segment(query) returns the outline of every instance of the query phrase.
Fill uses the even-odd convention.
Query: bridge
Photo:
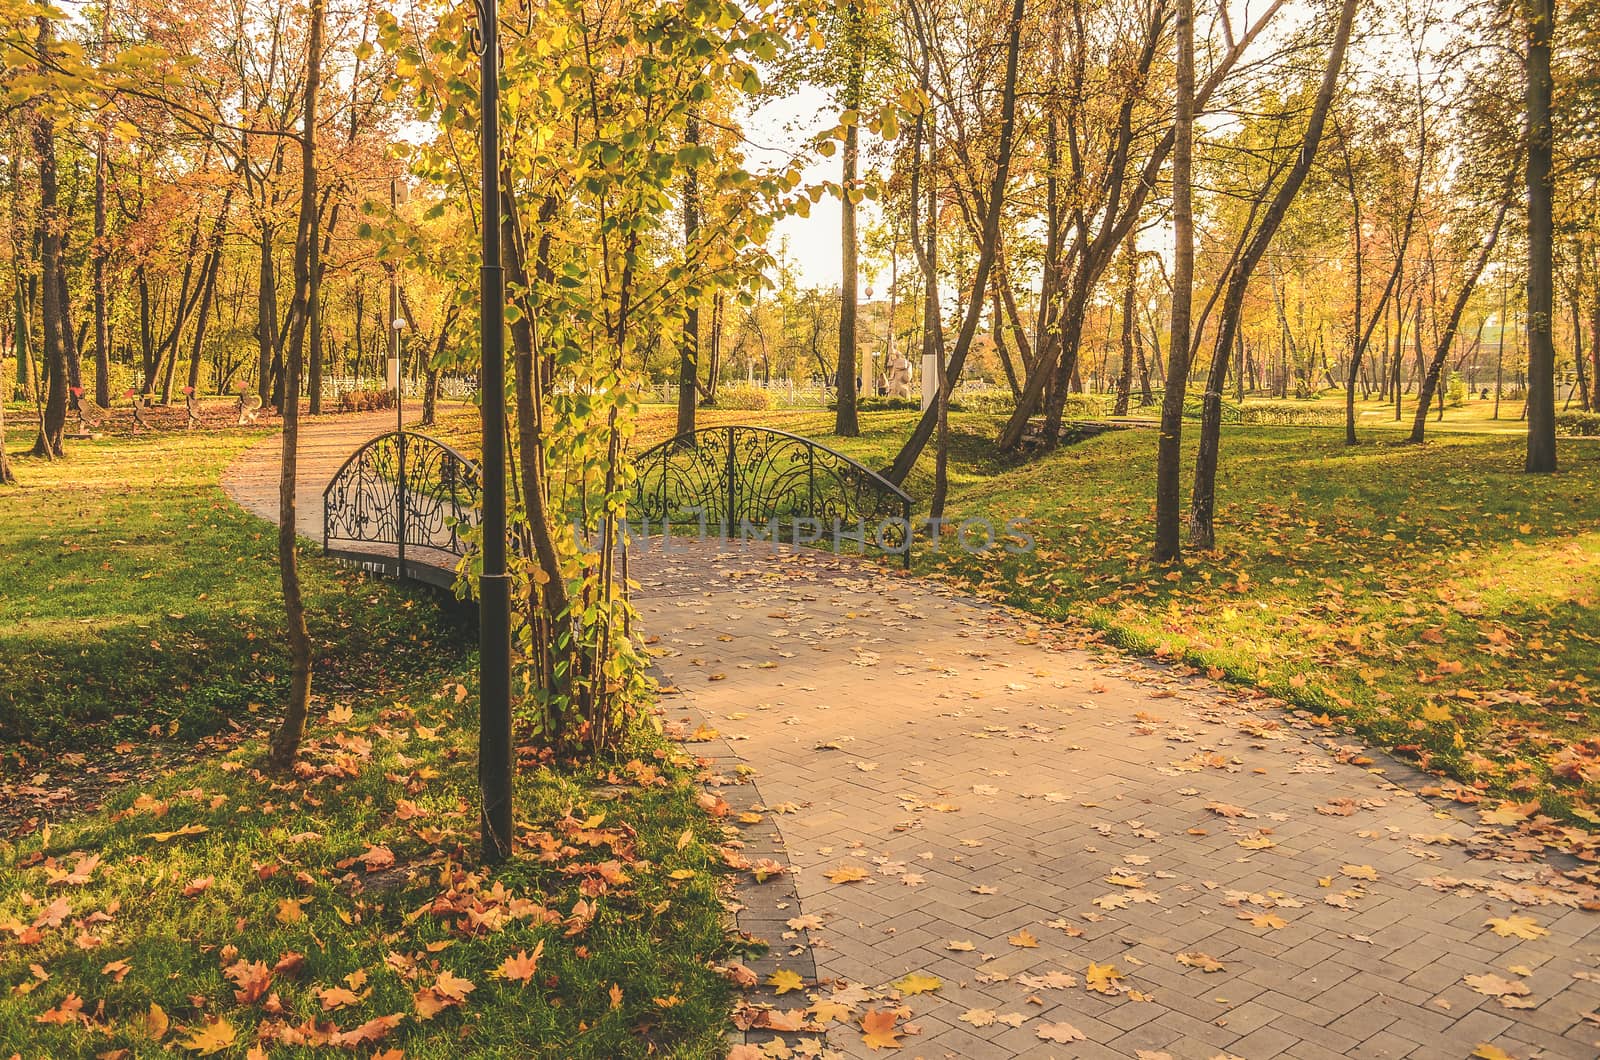
[[[912,500],[903,490],[855,460],[809,438],[764,427],[733,425],[708,428],[663,442],[637,455],[629,512],[629,532],[638,536],[685,535],[795,544],[817,543],[891,556],[910,567]],[[418,431],[385,432],[362,443],[335,471],[319,497],[324,553],[382,574],[450,587],[469,548],[468,531],[477,526],[481,478],[476,463],[449,445]]]

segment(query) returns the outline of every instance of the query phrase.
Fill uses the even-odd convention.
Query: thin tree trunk
[[[1528,345],[1527,440],[1525,470],[1530,473],[1553,473],[1557,467],[1555,424],[1555,355],[1552,330],[1553,292],[1553,192],[1552,180],[1553,134],[1551,115],[1553,88],[1551,61],[1555,0],[1529,0],[1525,8],[1528,34],[1526,102],[1528,127],[1528,155],[1526,161],[1528,257],[1526,324]]]
[[[37,159],[39,187],[39,227],[41,231],[41,314],[43,325],[42,352],[47,393],[41,414],[40,432],[33,448],[33,455],[53,459],[65,455],[63,446],[68,386],[62,296],[65,286],[61,256],[61,219],[58,215],[58,186],[53,120],[35,109],[29,124]],[[38,51],[43,60],[48,60],[53,40],[53,20],[41,15],[38,19]]]
[[[859,120],[852,119],[846,127],[842,155],[841,194],[841,299],[839,323],[839,354],[836,366],[837,378],[835,433],[846,438],[859,435],[857,408],[857,358],[858,262],[856,198],[858,194]],[[857,0],[848,0],[844,11],[846,42],[850,55],[844,104],[854,114],[860,107],[865,59],[865,42],[862,10]]]
[[[696,430],[697,384],[699,352],[699,289],[691,282],[686,290],[680,351],[676,435],[682,439],[689,439]],[[697,166],[690,165],[685,173],[683,200],[684,248],[686,263],[696,252],[699,223],[699,195]],[[692,147],[699,145],[699,117],[692,109],[687,116],[685,126],[685,142]]]
[[[1351,32],[1358,0],[1344,0],[1325,72],[1308,121],[1307,130],[1296,161],[1275,194],[1247,248],[1230,274],[1211,364],[1211,375],[1203,396],[1201,430],[1191,502],[1190,521],[1190,542],[1196,549],[1209,550],[1214,546],[1215,480],[1219,457],[1221,425],[1221,396],[1251,272],[1266,250],[1312,167],[1335,91]]]
[[[1123,294],[1121,318],[1121,365],[1116,384],[1116,393],[1113,416],[1126,416],[1129,410],[1135,354],[1135,334],[1136,330],[1135,309],[1138,268],[1137,250],[1135,236],[1130,234],[1125,243],[1126,263],[1126,280]]]
[[[306,330],[317,318],[318,289],[314,281],[319,262],[316,159],[315,154],[317,112],[320,92],[325,0],[309,0],[304,124],[301,133],[302,165],[301,199],[294,258],[295,291],[291,305],[289,346],[284,365],[282,462],[278,538],[278,555],[291,660],[291,678],[284,719],[271,744],[271,760],[279,769],[291,765],[298,752],[308,718],[312,673],[312,654],[297,564],[296,507],[297,452],[301,379],[306,347]]]
[[[978,260],[961,328],[944,370],[944,384],[940,391],[947,395],[959,381],[963,366],[975,336],[998,246],[1002,213],[1012,154],[1016,104],[1016,87],[1024,0],[1013,0],[1009,21],[1006,67],[995,168],[989,191]],[[922,415],[912,433],[885,474],[893,483],[902,484],[916,462],[934,429],[938,413],[936,403]]]
[[[1194,269],[1194,237],[1192,203],[1192,159],[1195,92],[1194,51],[1194,12],[1192,0],[1178,0],[1175,32],[1177,37],[1176,100],[1173,157],[1173,224],[1175,236],[1174,275],[1171,305],[1170,351],[1158,438],[1154,558],[1159,562],[1174,562],[1181,557],[1179,506],[1182,417],[1190,365],[1191,327]]]
[[[1497,243],[1509,205],[1509,198],[1503,198],[1489,234],[1474,263],[1472,270],[1464,279],[1431,360],[1420,384],[1419,399],[1409,440],[1414,443],[1423,443],[1428,410],[1433,394],[1438,386],[1445,362],[1456,335],[1461,318],[1479,279]]]

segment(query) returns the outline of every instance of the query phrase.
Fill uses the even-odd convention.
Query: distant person
[[[1488,400],[1490,395],[1489,396],[1489,391],[1486,387],[1482,389],[1480,397],[1481,400]]]

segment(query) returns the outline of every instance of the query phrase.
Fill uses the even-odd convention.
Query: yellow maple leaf
[[[825,1024],[829,1022],[846,1022],[852,1014],[853,1010],[851,1006],[831,1000],[825,999],[816,1002],[811,1006],[804,1010],[816,1023]]]
[[[1016,934],[1008,937],[1008,942],[1013,946],[1023,948],[1037,948],[1039,944],[1037,938],[1030,933],[1025,927]]]
[[[1505,918],[1492,918],[1484,923],[1498,935],[1504,937],[1515,937],[1527,940],[1532,940],[1549,934],[1547,929],[1539,925],[1530,917],[1518,914],[1514,914]]]
[[[1513,1056],[1497,1046],[1486,1043],[1479,1043],[1471,1055],[1474,1060],[1516,1060]]]
[[[233,1046],[237,1039],[237,1030],[223,1018],[217,1018],[192,1033],[190,1037],[179,1043],[185,1048],[202,1056],[215,1054]]]
[[[776,993],[780,995],[803,987],[804,981],[800,975],[792,970],[786,969],[779,969],[767,978],[764,984],[773,987]]]
[[[1116,983],[1124,977],[1114,966],[1100,964],[1091,962],[1084,974],[1086,988],[1099,993],[1110,995],[1116,993],[1118,989]]]
[[[865,868],[856,865],[842,864],[836,868],[822,874],[832,882],[837,884],[842,883],[858,882],[867,879],[869,874]]]
[[[904,995],[914,995],[931,992],[940,989],[943,984],[939,978],[916,972],[913,972],[894,982],[893,986]]]
[[[1371,882],[1375,881],[1379,878],[1376,870],[1370,865],[1348,865],[1341,866],[1341,871],[1345,876]]]

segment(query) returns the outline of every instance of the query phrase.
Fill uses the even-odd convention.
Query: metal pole
[[[506,570],[507,534],[506,495],[504,323],[504,278],[501,264],[500,199],[498,164],[498,0],[475,0],[478,16],[478,41],[481,47],[481,179],[483,218],[481,237],[481,411],[483,476],[482,571],[480,578],[480,708],[479,764],[483,861],[494,865],[512,852],[512,766],[510,699],[510,584]]]

